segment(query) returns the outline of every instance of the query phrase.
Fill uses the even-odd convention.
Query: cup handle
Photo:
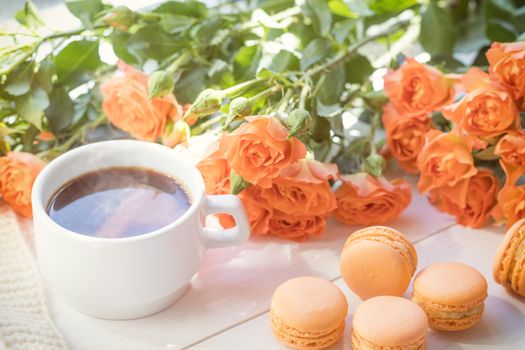
[[[206,215],[221,213],[232,215],[235,218],[236,226],[228,229],[213,229],[205,227],[202,228],[202,238],[204,245],[208,248],[215,248],[236,245],[244,242],[248,240],[250,233],[250,227],[246,212],[240,199],[234,195],[206,195],[205,200]]]

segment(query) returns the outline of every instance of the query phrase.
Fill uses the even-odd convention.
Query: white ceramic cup
[[[141,317],[155,313],[169,306],[183,295],[197,271],[205,249],[239,244],[249,238],[249,225],[244,208],[238,197],[231,195],[210,196],[205,194],[204,182],[197,168],[179,156],[171,149],[157,144],[130,140],[120,140],[95,143],[74,149],[60,156],[48,164],[38,176],[33,186],[32,199],[35,239],[39,265],[45,278],[53,289],[69,304],[81,312],[100,318],[113,319],[128,319]],[[180,181],[188,192],[191,202],[190,208],[176,221],[156,231],[132,237],[118,238],[99,238],[71,232],[54,222],[47,214],[46,207],[51,197],[63,184],[85,173],[105,168],[131,166],[145,167],[171,176]],[[228,213],[235,218],[237,226],[226,230],[205,228],[205,216],[215,213]]]

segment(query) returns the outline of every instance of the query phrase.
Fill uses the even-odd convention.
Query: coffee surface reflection
[[[175,221],[189,209],[191,202],[183,187],[176,180],[169,176],[149,169],[136,167],[116,167],[102,169],[84,174],[70,181],[59,188],[48,203],[47,210],[48,214],[56,223],[69,230],[80,234],[97,237],[114,238],[135,236],[155,231]]]

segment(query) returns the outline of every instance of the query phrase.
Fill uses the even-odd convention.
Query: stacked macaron
[[[493,267],[493,274],[494,280],[515,294],[525,297],[525,218],[518,221],[509,229],[501,242],[497,253],[495,259]]]
[[[402,296],[408,287],[417,266],[417,257],[416,252],[412,244],[403,234],[389,227],[377,226],[372,226],[357,231],[350,235],[343,248],[340,261],[340,269],[343,279],[350,289],[362,299],[367,299],[375,296],[386,295]]]
[[[394,349],[399,350],[424,349],[428,327],[438,330],[451,331],[463,330],[471,327],[479,321],[482,316],[487,295],[487,281],[477,270],[464,264],[448,262],[431,265],[421,270],[415,278],[411,300],[403,298],[417,267],[417,254],[412,244],[403,234],[391,228],[374,225],[355,232],[347,239],[341,254],[340,269],[344,281],[353,292],[365,301],[359,305],[353,317],[352,346],[354,350],[365,350]],[[276,337],[288,346],[298,349],[322,349],[336,342],[343,334],[348,305],[342,292],[330,282],[314,277],[302,277],[287,281],[276,290],[273,296],[270,314],[271,327]],[[520,269],[525,263],[525,219],[509,233],[500,248],[500,254],[494,269],[495,278],[516,292],[525,294],[525,269]]]

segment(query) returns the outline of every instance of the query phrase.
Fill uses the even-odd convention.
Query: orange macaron
[[[428,321],[425,312],[416,304],[407,299],[395,296],[379,296],[367,300],[358,306],[353,317],[352,328],[352,349],[357,350],[417,350],[425,348],[425,342],[428,329]]]
[[[493,265],[493,276],[495,281],[516,294],[525,297],[525,218],[516,222],[507,232],[500,244]]]
[[[487,282],[480,272],[465,264],[453,262],[445,262],[432,265],[419,272],[416,276],[413,287],[412,301],[421,306],[428,316],[430,326],[436,330],[455,331],[463,330],[471,327],[479,321],[484,311],[484,303],[487,296]]]
[[[362,299],[366,299],[377,296],[384,295],[403,296],[417,267],[417,255],[413,246],[405,236],[392,228],[381,226],[372,226],[357,231],[350,235],[343,248],[340,260],[340,269],[342,277],[350,289]]]
[[[341,338],[345,325],[345,320],[348,310],[348,306],[345,296],[335,285],[321,278],[306,276],[291,279],[279,286],[275,291],[272,298],[270,314],[270,322],[272,330],[276,337],[286,345],[296,349],[314,350],[326,348]]]

